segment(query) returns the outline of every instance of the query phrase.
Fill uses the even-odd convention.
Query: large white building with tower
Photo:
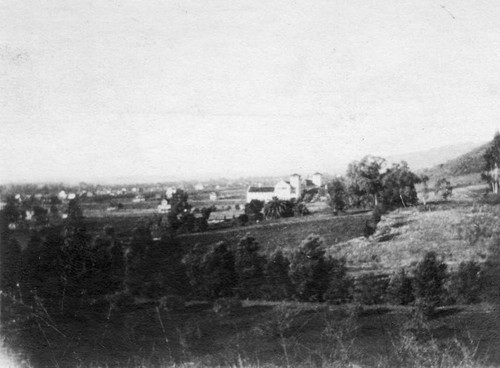
[[[291,174],[289,181],[281,180],[273,187],[268,187],[250,186],[247,191],[246,203],[248,203],[253,199],[267,202],[276,197],[281,200],[299,199],[302,194],[303,189],[309,188],[313,185],[319,188],[322,184],[322,175],[319,173],[315,173],[312,177],[312,179],[308,179],[303,182],[299,174]]]

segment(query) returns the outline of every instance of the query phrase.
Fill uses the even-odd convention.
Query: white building
[[[166,199],[163,199],[159,205],[158,204],[157,209],[158,213],[162,214],[170,212],[171,206]]]
[[[166,198],[168,199],[172,198],[173,194],[176,192],[176,188],[172,187],[168,187],[170,188],[167,188],[166,193]]]
[[[322,175],[319,173],[315,173],[311,180],[307,179],[303,183],[299,174],[292,174],[289,181],[281,180],[273,187],[260,187],[250,186],[247,191],[247,203],[254,199],[260,200],[266,202],[270,201],[274,196],[281,200],[299,199],[301,197],[303,190],[309,190],[320,187],[322,183]]]
[[[67,197],[67,195],[65,191],[63,190],[62,190],[58,193],[57,197],[58,195],[58,199],[63,200],[65,200]]]
[[[247,203],[249,203],[253,200],[257,200],[267,202],[271,200],[275,196],[274,191],[275,187],[254,187],[250,186],[247,191],[246,199]]]
[[[211,192],[209,195],[209,200],[212,201],[216,201],[217,199],[217,193],[215,192]]]
[[[194,187],[195,190],[200,191],[204,189],[204,185],[201,183],[197,183],[199,184],[195,184]]]
[[[144,200],[146,199],[142,196],[139,195],[134,198],[132,200],[133,203],[138,203],[146,201]]]
[[[313,173],[312,180],[313,184],[319,187],[321,187],[323,185],[322,180],[322,174],[317,172],[314,175]]]

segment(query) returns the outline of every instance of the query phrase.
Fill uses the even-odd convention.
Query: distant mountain
[[[484,164],[484,159],[483,157],[491,142],[489,142],[455,158],[429,168],[417,171],[426,175],[432,180],[444,177],[445,178],[455,178],[469,176],[477,176],[477,179],[480,180],[480,175],[483,170]]]
[[[406,161],[412,171],[422,171],[420,170],[431,168],[437,165],[443,164],[449,161],[457,158],[463,155],[465,155],[478,148],[482,144],[475,142],[465,142],[463,143],[440,147],[429,150],[397,155],[387,157],[386,159],[388,164],[390,164],[402,161]]]

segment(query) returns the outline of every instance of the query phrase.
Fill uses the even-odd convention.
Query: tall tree
[[[416,204],[418,201],[417,192],[414,185],[420,182],[420,178],[410,170],[406,162],[402,161],[401,163],[395,164],[383,174],[382,181],[382,195],[384,204],[391,206],[391,205],[407,207],[405,206]]]
[[[348,195],[346,186],[345,182],[343,178],[334,178],[328,186],[328,195],[330,199],[330,206],[335,215],[337,215],[338,211],[342,211],[347,206],[348,200]]]
[[[347,176],[349,192],[358,197],[369,196],[373,199],[373,204],[377,207],[379,200],[378,198],[383,188],[382,181],[382,175],[381,171],[384,165],[385,161],[383,158],[374,156],[366,156],[359,162],[355,161],[348,165]]]
[[[484,168],[483,178],[491,184],[492,190],[495,194],[498,194],[499,184],[500,153],[500,132],[496,132],[492,142],[490,146],[486,151],[483,157],[485,161]]]
[[[266,258],[259,253],[260,247],[254,238],[248,235],[243,237],[238,244],[235,255],[235,267],[238,277],[238,293],[241,298],[260,298],[262,285],[264,284],[264,273],[266,262]]]

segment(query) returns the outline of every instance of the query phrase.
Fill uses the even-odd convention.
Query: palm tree
[[[286,205],[285,201],[280,200],[276,197],[273,197],[271,201],[264,206],[264,215],[268,218],[278,218],[282,217],[286,209]]]

